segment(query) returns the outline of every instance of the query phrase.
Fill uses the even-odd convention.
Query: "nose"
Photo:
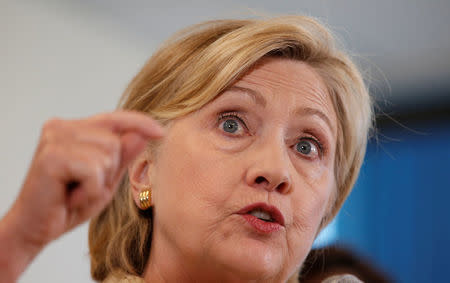
[[[290,161],[286,146],[284,143],[273,138],[269,141],[264,142],[254,148],[249,154],[251,160],[249,168],[247,170],[245,177],[247,185],[256,188],[263,189],[269,191],[278,191],[279,193],[286,194],[290,192],[292,185],[290,171],[289,172],[290,165]]]

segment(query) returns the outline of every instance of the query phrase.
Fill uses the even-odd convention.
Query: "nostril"
[[[267,179],[261,176],[258,176],[255,181],[256,184],[262,184],[260,183],[268,182]]]
[[[280,184],[279,184],[277,188],[275,189],[281,193],[287,193],[289,191],[289,187],[288,183],[284,182]]]

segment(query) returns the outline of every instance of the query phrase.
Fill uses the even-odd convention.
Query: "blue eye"
[[[240,117],[238,113],[234,112],[229,112],[227,113],[221,113],[218,118],[219,123],[219,127],[221,130],[234,136],[239,136],[244,134],[248,129],[243,119],[243,118]]]
[[[317,155],[319,154],[318,148],[314,143],[314,142],[308,139],[301,139],[296,145],[296,149],[300,154],[308,156]]]
[[[239,126],[238,122],[237,121],[232,119],[229,119],[224,122],[222,127],[224,131],[228,132],[229,133],[234,133],[238,130]]]

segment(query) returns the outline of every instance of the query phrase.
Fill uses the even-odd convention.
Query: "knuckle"
[[[41,139],[40,143],[45,145],[46,144],[50,143],[55,140],[55,135],[53,131],[46,129],[48,130],[44,130],[41,135]]]
[[[42,163],[48,163],[46,162],[52,163],[57,159],[59,159],[59,151],[58,146],[57,146],[53,144],[47,144],[47,145],[43,147],[39,153],[39,157],[38,160]]]
[[[47,131],[51,131],[58,127],[62,122],[63,121],[59,118],[58,118],[55,117],[50,119],[45,122],[42,128],[43,132]]]
[[[112,162],[112,156],[104,151],[98,149],[89,156],[89,163],[91,167],[90,167],[96,174],[102,172],[104,172],[109,167]]]
[[[102,165],[102,169],[103,171],[110,170],[112,167],[113,163],[113,159],[111,155],[105,155],[102,159],[101,161]]]
[[[55,137],[58,130],[61,126],[62,120],[58,118],[53,118],[48,120],[47,120],[42,127],[41,134],[41,143],[47,143],[52,141],[55,140]]]
[[[92,199],[96,199],[101,196],[103,189],[104,185],[105,186],[104,182],[103,171],[102,171],[100,166],[95,166],[93,170],[95,172],[92,176],[91,183],[92,187],[87,189],[89,189],[89,198]]]
[[[90,120],[98,120],[111,119],[112,114],[109,112],[102,112],[104,113],[100,113],[95,115],[90,118]]]
[[[58,170],[61,170],[61,159],[62,161],[60,150],[58,146],[52,145],[46,145],[48,146],[44,146],[37,156],[36,161],[38,165],[47,175],[52,176],[57,175]]]
[[[103,185],[105,173],[105,168],[103,163],[99,161],[91,161],[90,163],[89,172],[92,179],[96,187],[100,187]]]
[[[115,154],[119,152],[120,152],[121,146],[121,144],[119,138],[115,137],[111,139],[110,140],[107,144],[107,149],[110,154]]]
[[[90,172],[92,177],[98,178],[99,177],[103,174],[104,168],[100,161],[96,160],[93,160],[88,163],[90,163],[89,166]]]

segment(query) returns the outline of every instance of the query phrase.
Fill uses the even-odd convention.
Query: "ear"
[[[150,179],[150,161],[148,157],[148,153],[145,151],[139,155],[131,164],[128,168],[128,174],[129,178],[130,188],[132,192],[134,202],[139,209],[140,206],[139,193],[145,190],[149,190],[151,188]]]

